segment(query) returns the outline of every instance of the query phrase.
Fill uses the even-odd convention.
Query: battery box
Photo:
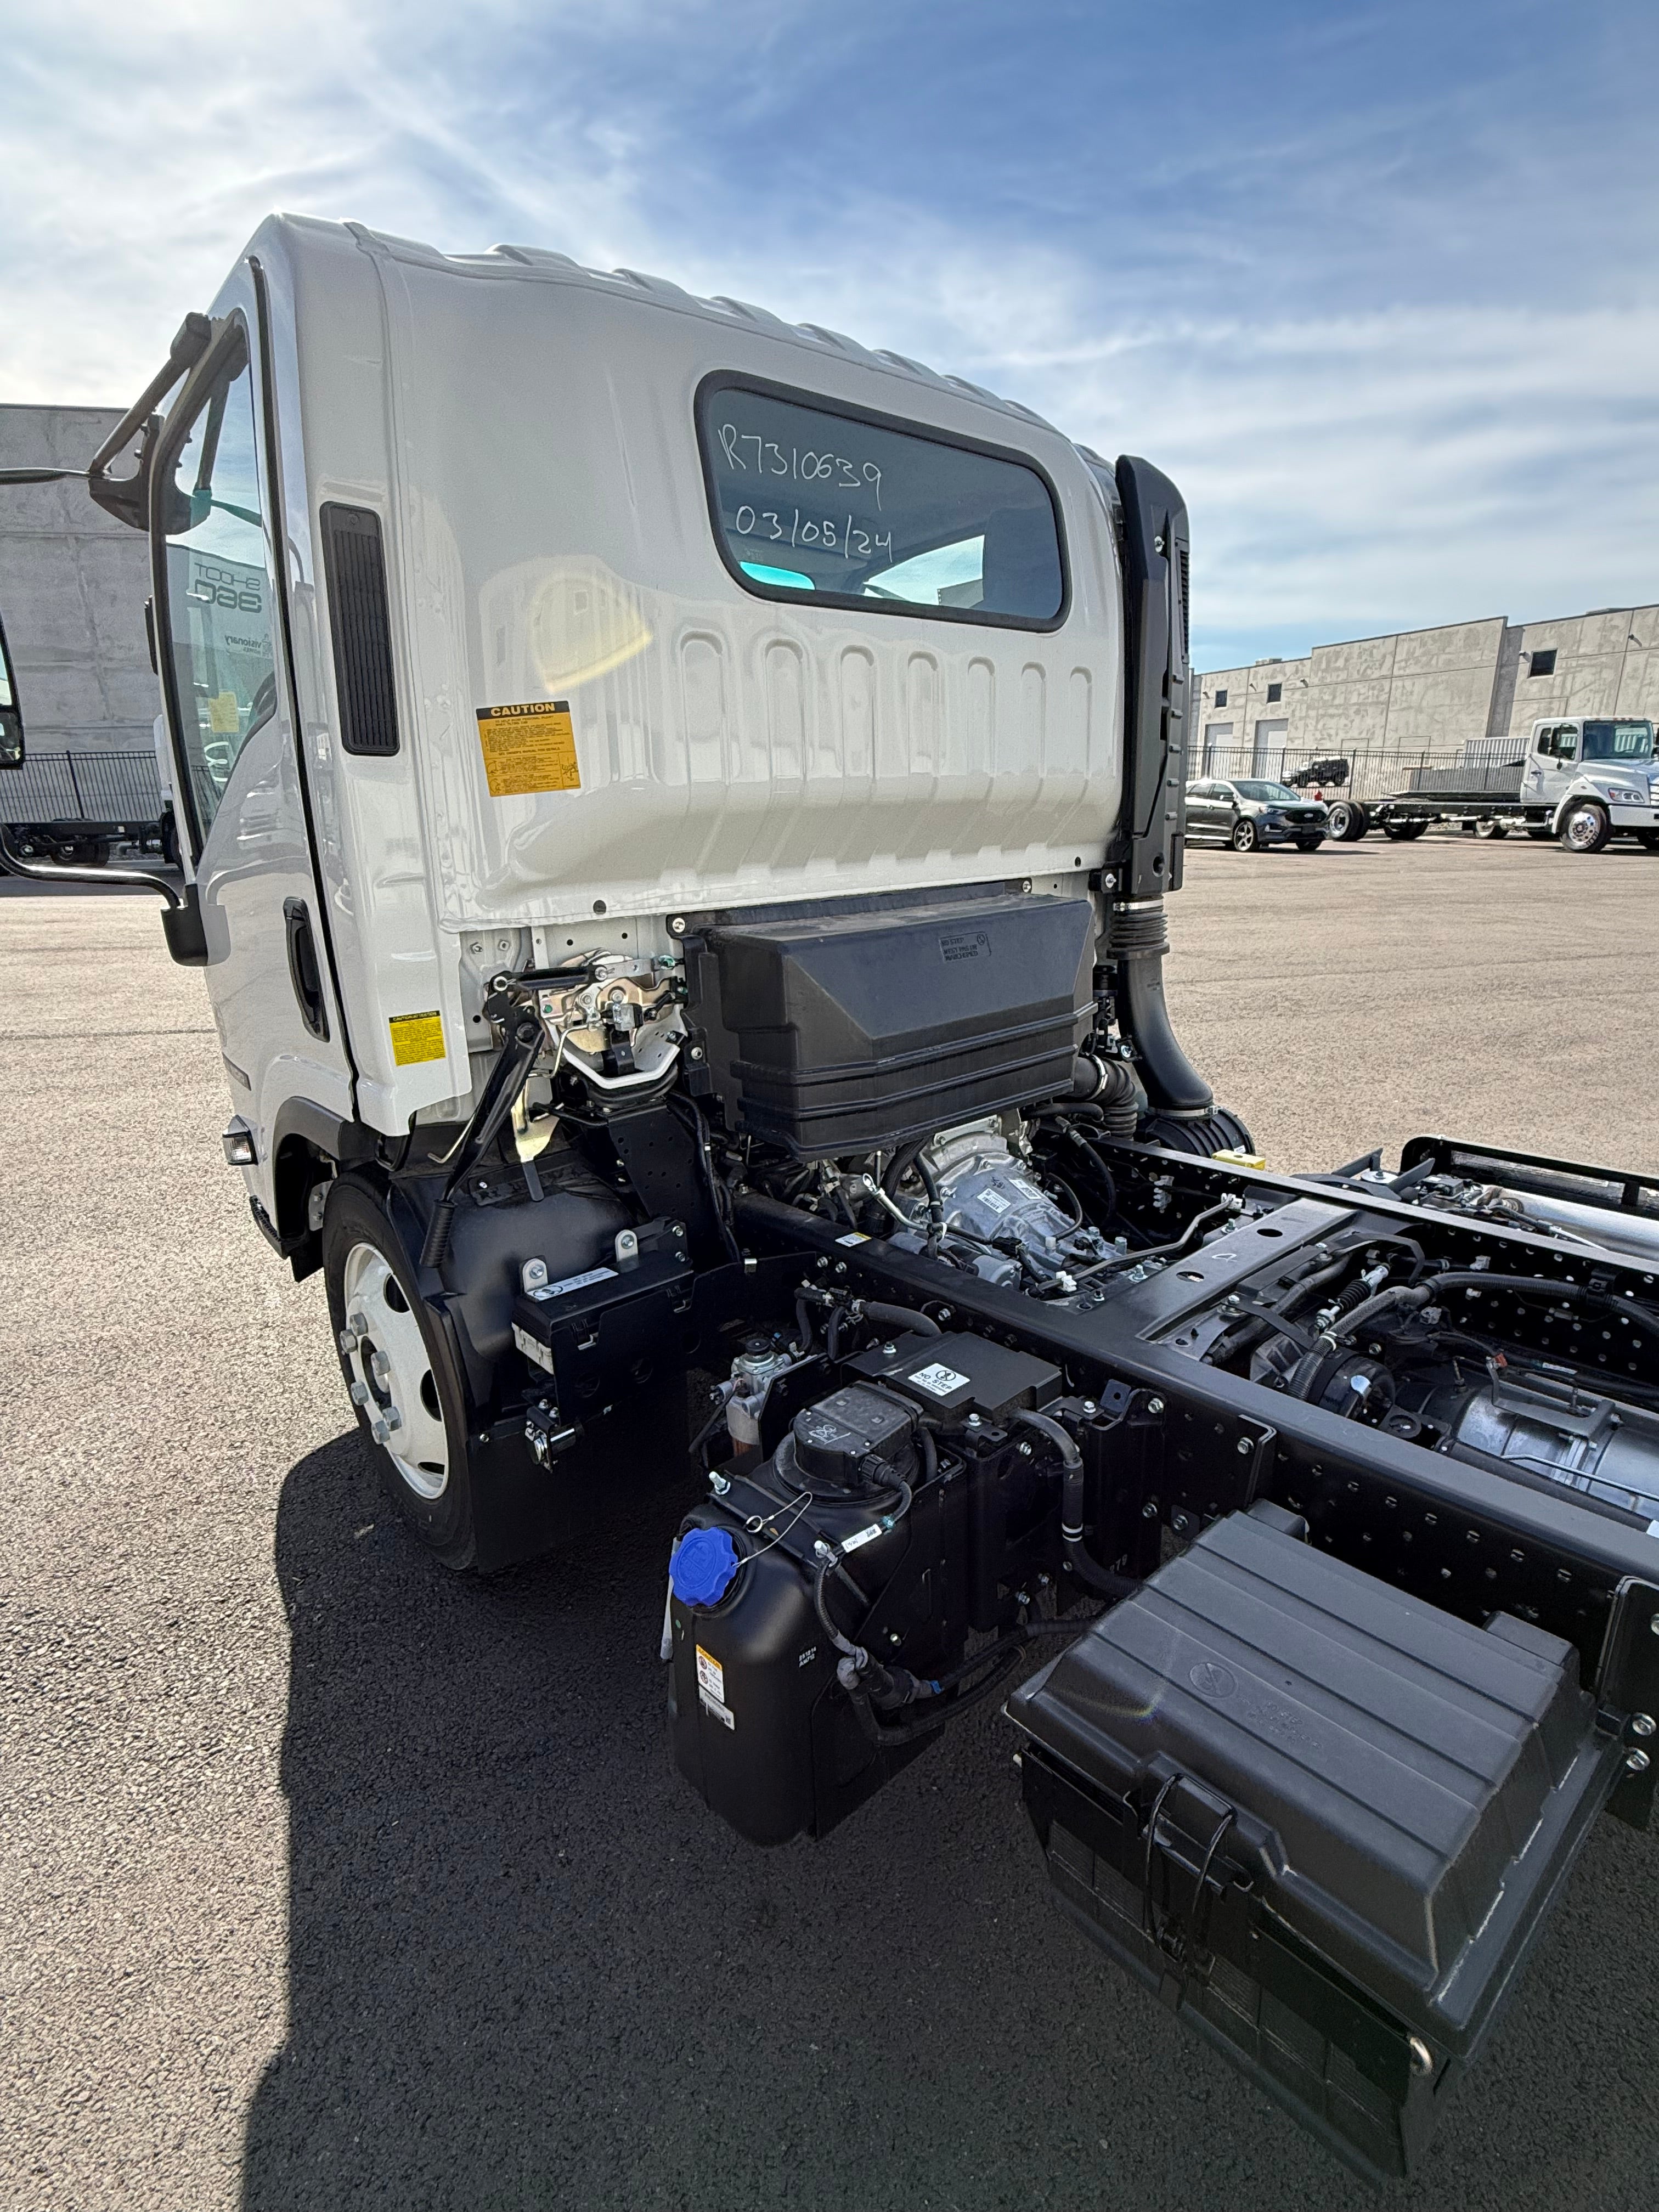
[[[1456,2080],[1475,2056],[1588,1830],[1620,1775],[1622,1744],[1599,1729],[1572,1645],[1502,1613],[1480,1627],[1438,1610],[1310,1547],[1296,1517],[1270,1505],[1218,1520],[1013,1695],[1007,1711],[1024,1734],[1023,1789],[1059,1901],[1112,1956],[1349,2163],[1373,2181],[1411,2172]]]

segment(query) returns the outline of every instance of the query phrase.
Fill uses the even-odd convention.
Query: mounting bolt
[[[1408,2038],[1408,2049],[1413,2072],[1425,2076],[1433,2073],[1435,2063],[1432,2052],[1422,2039],[1414,2035]]]
[[[1238,1455],[1242,1456],[1250,1455],[1255,1447],[1248,1437],[1240,1437],[1236,1448]]]
[[[1641,1738],[1649,1738],[1654,1735],[1656,1729],[1656,1723],[1652,1716],[1644,1713],[1637,1713],[1632,1716],[1630,1722],[1630,1731],[1632,1735]]]
[[[700,1063],[704,1058],[704,1048],[694,1045],[689,1050],[688,1058],[694,1063]]]
[[[1151,1521],[1158,1518],[1158,1510],[1156,1502],[1149,1500],[1142,1508],[1142,1518]]]
[[[1155,1396],[1148,1400],[1146,1409],[1150,1415],[1159,1416],[1165,1412],[1165,1402],[1161,1397]]]
[[[678,938],[684,936],[687,926],[684,916],[676,915],[670,918],[667,925],[670,934]]]
[[[1097,1401],[1091,1400],[1084,1400],[1082,1408],[1085,1416],[1092,1417],[1097,1414],[1098,1409]]]
[[[1633,1749],[1628,1753],[1625,1762],[1626,1770],[1629,1773],[1638,1775],[1646,1771],[1650,1765],[1650,1754],[1640,1749]]]

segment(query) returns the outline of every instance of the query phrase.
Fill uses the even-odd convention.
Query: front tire
[[[1325,841],[1322,836],[1297,836],[1294,841],[1297,850],[1308,854],[1316,852]]]
[[[1236,823],[1231,835],[1230,842],[1232,849],[1240,853],[1251,853],[1257,849],[1261,841],[1259,833],[1254,822],[1247,817],[1240,820]]]
[[[465,1381],[439,1322],[419,1294],[414,1265],[380,1194],[368,1182],[344,1176],[331,1186],[322,1224],[323,1259],[330,1314],[345,1381],[388,1492],[415,1534],[443,1564],[459,1570],[472,1565],[476,1550],[468,1450],[468,1404]]]
[[[1563,849],[1577,855],[1598,853],[1608,843],[1613,831],[1607,809],[1594,800],[1582,800],[1571,803],[1562,818],[1556,836]]]
[[[1334,841],[1340,842],[1360,842],[1370,825],[1366,809],[1357,801],[1348,799],[1334,802],[1330,807],[1328,822],[1328,834]]]

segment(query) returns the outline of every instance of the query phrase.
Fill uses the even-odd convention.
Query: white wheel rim
[[[1584,847],[1593,844],[1599,832],[1599,817],[1595,810],[1587,807],[1579,809],[1570,816],[1568,823],[1568,839],[1576,847]]]
[[[428,1502],[442,1496],[448,1481],[448,1440],[428,1352],[420,1327],[383,1253],[364,1241],[352,1247],[343,1275],[346,1327],[341,1351],[354,1398],[410,1491]]]

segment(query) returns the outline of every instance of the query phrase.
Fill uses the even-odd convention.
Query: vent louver
[[[398,753],[399,743],[391,649],[389,611],[380,519],[373,511],[331,501],[321,507],[324,560],[343,749],[347,754],[384,757]]]

